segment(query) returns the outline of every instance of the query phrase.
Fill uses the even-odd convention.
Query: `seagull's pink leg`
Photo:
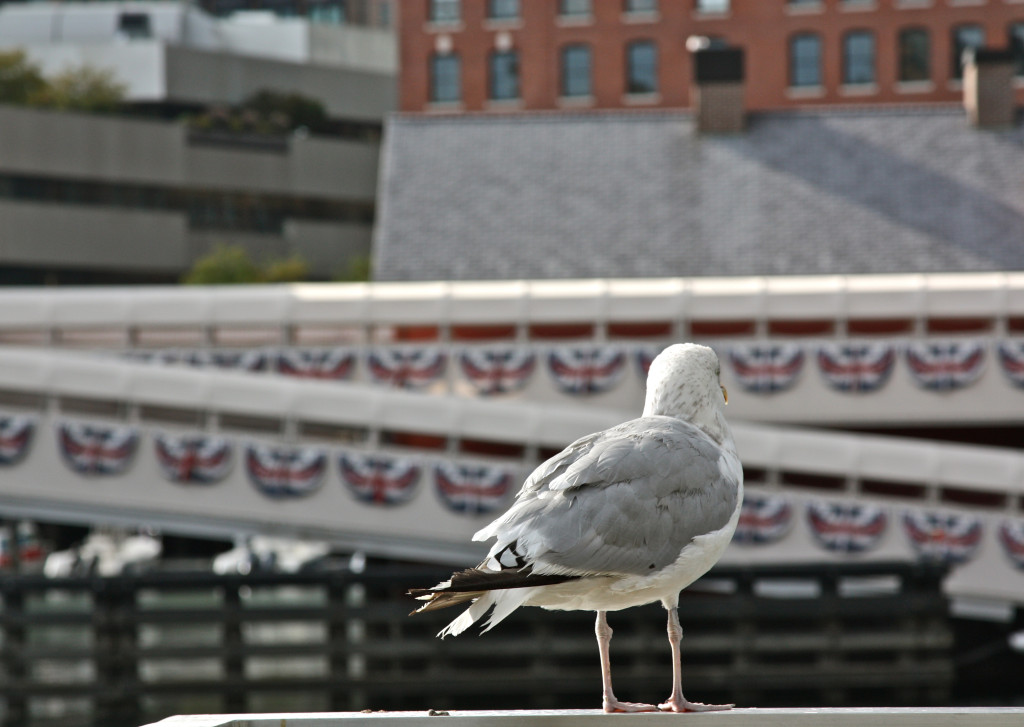
[[[649,704],[621,702],[614,696],[612,689],[610,657],[609,652],[612,630],[606,621],[606,611],[597,611],[595,630],[598,642],[601,664],[603,688],[603,709],[605,713],[620,712],[641,712],[658,711],[656,706]]]
[[[678,617],[677,608],[673,605],[666,604],[668,615],[667,633],[670,643],[673,661],[673,685],[672,694],[666,702],[658,705],[658,709],[663,711],[686,712],[722,711],[732,709],[735,705],[731,704],[723,705],[714,705],[690,702],[684,696],[682,690],[681,648],[682,632]]]

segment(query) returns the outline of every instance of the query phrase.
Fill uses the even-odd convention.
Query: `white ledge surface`
[[[669,713],[648,713],[628,715],[609,715],[597,710],[554,710],[452,711],[431,716],[426,712],[366,712],[175,716],[163,720],[150,727],[287,727],[356,727],[359,723],[380,727],[391,724],[413,727],[418,724],[428,724],[432,727],[443,727],[445,720],[458,720],[458,727],[571,727],[585,722],[590,727],[600,727],[624,720],[644,720],[649,726],[700,727],[711,725],[722,727],[798,727],[814,725],[849,727],[874,726],[881,727],[1020,727],[1024,722],[1024,707],[996,707],[968,708],[945,708],[737,709],[725,712],[677,715]]]

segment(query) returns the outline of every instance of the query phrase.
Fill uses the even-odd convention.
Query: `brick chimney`
[[[993,128],[1010,126],[1015,123],[1014,86],[1014,57],[1011,51],[986,48],[968,48],[964,54],[963,85],[964,105],[971,125],[980,128]]]
[[[744,51],[740,48],[719,48],[709,47],[705,39],[691,39],[687,45],[693,51],[694,73],[693,106],[697,123],[697,131],[705,133],[737,133],[744,130],[746,120],[744,94]]]

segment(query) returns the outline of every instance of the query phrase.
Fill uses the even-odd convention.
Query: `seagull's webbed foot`
[[[657,712],[659,708],[651,704],[641,703],[623,702],[618,700],[614,698],[603,700],[603,711],[606,713],[624,713],[647,712]]]
[[[671,698],[665,702],[658,705],[660,711],[681,713],[679,712],[699,712],[722,711],[730,710],[736,705],[732,704],[722,704],[720,705],[691,702],[684,698]]]

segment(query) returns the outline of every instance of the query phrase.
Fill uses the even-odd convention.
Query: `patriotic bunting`
[[[305,497],[320,489],[327,462],[326,454],[319,449],[298,447],[273,447],[257,444],[247,446],[246,457],[246,471],[250,480],[258,490],[269,497],[277,499],[288,499]]]
[[[402,504],[412,499],[416,492],[421,473],[420,466],[414,462],[404,459],[385,456],[354,453],[345,453],[338,458],[343,481],[358,500],[370,504],[382,506],[393,506]]]
[[[909,344],[907,351],[907,361],[915,382],[923,388],[933,391],[950,391],[966,387],[974,383],[980,376],[984,368],[985,350],[983,344],[975,341],[952,341],[948,342],[917,342]]]
[[[486,396],[518,392],[526,386],[535,368],[536,356],[530,350],[515,348],[504,349],[486,349],[466,350],[460,357],[460,366],[463,374],[479,394]]]
[[[1000,526],[999,533],[999,539],[1007,556],[1018,569],[1024,570],[1024,520],[1019,520],[1013,521],[1007,520]]]
[[[914,549],[920,558],[954,565],[963,563],[969,560],[975,555],[982,536],[982,524],[980,519],[972,516],[912,510],[904,513],[903,524],[904,530]]]
[[[884,343],[853,343],[824,345],[818,350],[818,360],[819,368],[825,380],[831,388],[844,392],[859,393],[868,393],[878,390],[887,382],[894,367],[896,356],[894,347]]]
[[[440,379],[444,374],[446,363],[446,355],[436,347],[427,348],[381,349],[370,352],[367,359],[369,373],[374,383],[390,385],[398,388],[417,389],[426,388]]]
[[[60,452],[65,463],[76,473],[84,475],[115,475],[124,472],[130,464],[135,453],[139,437],[134,429],[126,427],[117,427],[72,423],[60,423],[58,427],[58,439]]]
[[[279,352],[276,358],[276,368],[278,373],[301,378],[339,380],[351,378],[355,365],[356,356],[352,351],[345,349],[306,350],[294,349],[286,349]]]
[[[434,471],[436,489],[443,503],[453,511],[469,515],[482,515],[490,513],[503,505],[512,481],[512,474],[500,468],[491,466],[472,466],[446,462],[436,466]]]
[[[211,349],[199,349],[190,351],[172,352],[162,352],[159,359],[164,363],[183,363],[194,367],[205,368],[211,367],[231,369],[237,369],[250,372],[263,371],[267,369],[268,357],[265,351],[259,349],[243,351]]]
[[[0,418],[0,466],[9,466],[19,464],[27,453],[33,437],[35,428],[35,422],[32,418],[25,416],[6,416]]]
[[[232,448],[230,443],[223,438],[201,435],[176,436],[165,434],[156,434],[154,442],[159,468],[164,477],[172,482],[181,483],[210,484],[221,481],[229,472],[232,458]]]
[[[1003,371],[1012,384],[1020,388],[1024,388],[1024,340],[1015,340],[1013,341],[1002,341],[998,348],[999,359]]]
[[[743,502],[739,522],[732,541],[741,545],[768,545],[779,541],[788,533],[792,523],[793,509],[787,498],[754,494],[745,494]]]
[[[883,510],[876,506],[846,503],[824,502],[815,502],[808,505],[808,521],[815,540],[821,547],[832,552],[848,554],[860,553],[872,549],[879,543],[887,525],[887,517]]]
[[[795,382],[802,369],[804,358],[804,354],[801,348],[794,344],[753,344],[755,345],[734,347],[728,352],[735,376],[742,387],[748,392],[760,394],[778,393],[789,389]]]
[[[618,381],[624,369],[626,357],[622,350],[612,347],[583,348],[560,348],[551,351],[548,356],[548,366],[556,384],[563,393],[574,395],[585,395],[602,393],[611,389]]]

